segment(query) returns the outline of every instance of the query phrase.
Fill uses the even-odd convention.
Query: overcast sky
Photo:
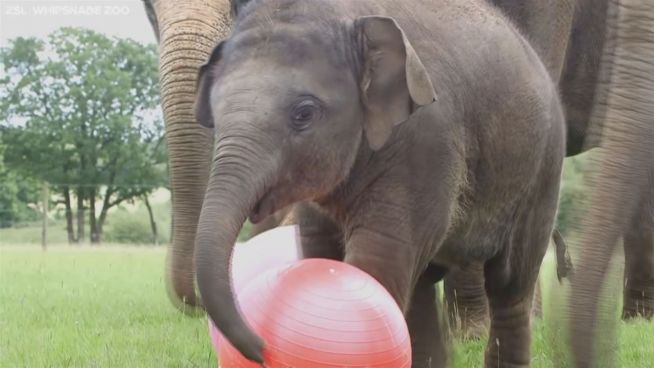
[[[147,18],[141,0],[115,0],[111,1],[99,0],[78,0],[74,1],[58,0],[20,0],[16,1],[0,0],[0,46],[5,46],[10,39],[17,37],[38,37],[43,38],[56,29],[66,26],[84,27],[113,36],[130,38],[143,43],[156,43],[155,37]]]

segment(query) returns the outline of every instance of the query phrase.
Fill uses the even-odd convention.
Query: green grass
[[[0,367],[210,367],[216,365],[207,331],[206,319],[187,317],[173,308],[167,299],[163,277],[165,253],[162,248],[54,248],[45,253],[34,247],[2,247],[0,253]]]
[[[205,318],[185,316],[173,308],[167,299],[163,277],[165,254],[164,248],[140,247],[125,247],[83,248],[53,247],[45,252],[34,246],[0,246],[0,367],[216,367],[216,359],[211,347]],[[650,367],[654,359],[654,323],[638,322],[619,325],[619,366],[633,368]],[[537,321],[534,327],[532,367],[562,367],[555,358],[559,337],[552,331],[557,326]],[[485,341],[469,341],[455,343],[453,359],[455,367],[481,367]],[[545,299],[550,294],[544,291]]]
[[[632,368],[651,368],[654,361],[654,347],[652,343],[654,339],[654,323],[641,320],[630,322],[619,322],[618,360],[617,367]],[[531,354],[531,368],[562,368],[571,366],[561,357],[566,353],[560,345],[563,341],[561,334],[550,331],[554,328],[543,321],[536,321],[533,330]],[[454,368],[482,367],[483,352],[486,344],[485,340],[459,341],[453,346],[453,356]],[[562,340],[554,340],[559,337]]]
[[[40,225],[36,224],[29,224],[29,226],[10,228],[4,228],[0,229],[0,245],[16,244],[27,245],[36,245],[41,244],[41,238],[42,234]],[[48,243],[55,244],[63,244],[67,242],[67,234],[65,228],[65,224],[50,222],[48,228],[47,239]]]

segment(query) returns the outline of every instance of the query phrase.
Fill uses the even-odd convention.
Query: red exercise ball
[[[324,259],[305,259],[290,265],[280,266],[253,279],[239,294],[239,304],[242,312],[249,324],[265,341],[265,359],[267,368],[334,368],[339,367],[398,368],[411,367],[411,345],[407,327],[402,313],[394,300],[382,285],[369,275],[357,268],[341,262]],[[220,339],[219,358],[222,368],[260,368],[243,357],[225,339]]]
[[[230,270],[233,289],[237,296],[250,280],[272,268],[297,261],[300,257],[300,249],[299,230],[297,225],[279,226],[264,232],[243,243],[235,245],[232,257]],[[212,321],[208,318],[209,331],[214,347],[217,353],[220,342],[220,334]]]
[[[294,262],[301,258],[299,255],[300,251],[299,228],[295,225],[289,225],[274,228],[270,230],[263,232],[241,244],[235,245],[231,261],[231,268],[232,283],[234,290],[238,293],[244,289],[245,285],[258,275],[274,267]]]

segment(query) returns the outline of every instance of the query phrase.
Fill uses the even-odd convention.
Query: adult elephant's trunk
[[[262,351],[263,342],[246,325],[237,308],[230,278],[230,264],[235,242],[244,222],[266,190],[265,183],[270,182],[270,177],[266,174],[272,167],[262,168],[262,156],[255,153],[258,149],[252,147],[239,149],[236,144],[227,144],[218,143],[216,158],[204,201],[198,227],[195,258],[198,285],[206,311],[224,336],[247,358],[259,362],[263,362]]]
[[[167,283],[169,296],[174,305],[183,311],[194,311],[201,303],[195,292],[195,278],[193,260],[196,228],[209,175],[212,147],[212,132],[200,126],[195,119],[193,109],[198,68],[206,61],[211,51],[228,30],[230,9],[228,0],[218,0],[210,2],[195,0],[156,0],[145,2],[158,35],[160,59],[160,86],[169,156],[169,167],[172,198],[172,237],[167,260]]]
[[[654,2],[650,0],[611,1],[612,17],[609,23],[609,49],[605,51],[604,67],[610,69],[603,86],[610,86],[605,95],[599,97],[604,101],[602,143],[595,163],[589,213],[585,216],[579,235],[579,265],[572,283],[572,292],[570,304],[571,322],[571,340],[576,367],[597,367],[595,350],[599,336],[596,331],[599,307],[599,295],[616,243],[635,213],[639,199],[648,188],[649,176],[653,174],[654,158],[654,59]],[[615,316],[607,316],[610,324]]]

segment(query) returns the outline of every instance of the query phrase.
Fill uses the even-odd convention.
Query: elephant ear
[[[390,136],[394,126],[406,121],[417,108],[432,103],[436,97],[431,81],[427,72],[418,56],[403,31],[393,18],[378,16],[366,16],[358,18],[355,22],[355,27],[361,34],[363,42],[363,73],[361,83],[362,99],[366,112],[364,123],[364,130],[370,147],[374,150],[380,149],[386,142]]]
[[[196,99],[194,108],[195,112],[196,121],[202,125],[209,128],[214,128],[214,122],[211,110],[211,90],[213,86],[215,78],[212,68],[221,58],[222,54],[223,42],[221,42],[213,50],[208,61],[203,65],[199,69],[196,88]]]

